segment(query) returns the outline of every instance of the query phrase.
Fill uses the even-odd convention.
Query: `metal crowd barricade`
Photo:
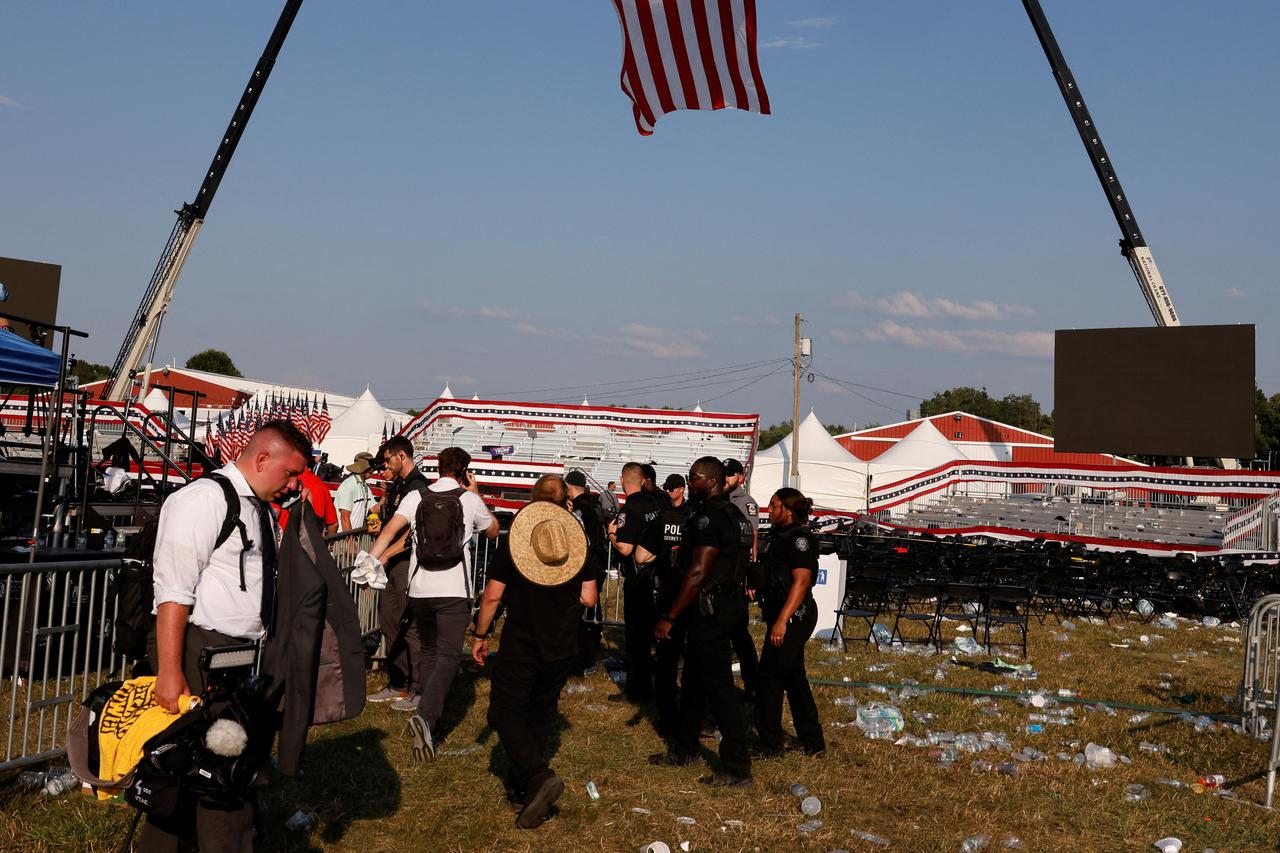
[[[362,635],[368,637],[379,630],[378,608],[379,592],[351,581],[350,576],[356,556],[362,551],[368,551],[376,538],[376,534],[370,532],[364,527],[339,532],[326,537],[326,542],[338,568],[347,583],[348,589],[356,603]]]
[[[109,594],[110,580],[121,564],[119,559],[10,565],[0,565],[0,693],[4,746],[0,759],[0,772],[54,758],[64,752],[68,729],[77,706],[99,685],[120,676],[124,661],[113,652],[115,605]]]
[[[1270,726],[1271,747],[1267,770],[1265,806],[1271,808],[1274,797],[1277,770],[1280,766],[1280,594],[1271,594],[1259,599],[1252,608],[1244,628],[1244,669],[1241,686],[1242,726],[1247,734],[1256,738],[1264,738]]]

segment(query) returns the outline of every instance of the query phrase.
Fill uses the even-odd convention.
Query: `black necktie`
[[[276,575],[275,571],[277,552],[272,512],[270,506],[262,500],[255,498],[255,504],[258,511],[262,561],[262,594],[260,608],[260,615],[264,630],[269,632],[274,622],[276,598]]]

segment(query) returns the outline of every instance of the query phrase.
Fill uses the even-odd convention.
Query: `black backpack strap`
[[[246,527],[241,518],[241,500],[232,483],[225,475],[215,472],[207,476],[220,486],[227,504],[227,511],[214,546],[215,550],[228,540],[233,530],[239,530],[241,542],[244,550],[250,549],[254,543],[248,537]],[[247,590],[243,557],[240,561],[240,588],[242,592]]]

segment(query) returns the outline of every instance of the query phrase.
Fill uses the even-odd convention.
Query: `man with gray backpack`
[[[472,457],[462,448],[449,447],[438,456],[439,479],[426,490],[405,495],[394,515],[386,522],[369,553],[358,556],[356,577],[367,571],[370,576],[384,552],[406,525],[410,526],[411,555],[409,589],[410,607],[418,629],[420,697],[417,712],[409,721],[409,730],[414,740],[413,755],[417,761],[435,760],[434,734],[458,666],[475,593],[467,544],[475,533],[496,540],[500,524],[486,506],[473,479],[467,474]]]

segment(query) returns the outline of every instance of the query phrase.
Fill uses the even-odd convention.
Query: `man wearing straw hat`
[[[486,586],[476,621],[472,656],[476,663],[484,667],[495,615],[501,602],[506,603],[506,615],[499,647],[492,669],[488,724],[496,731],[508,757],[508,796],[518,809],[516,826],[527,829],[537,828],[547,818],[553,803],[563,793],[564,783],[547,764],[547,740],[556,717],[559,693],[576,666],[578,627],[585,609],[597,601],[595,570],[583,527],[568,510],[568,489],[562,476],[545,474],[534,486],[531,501],[513,519],[505,548],[501,548],[489,566]]]

